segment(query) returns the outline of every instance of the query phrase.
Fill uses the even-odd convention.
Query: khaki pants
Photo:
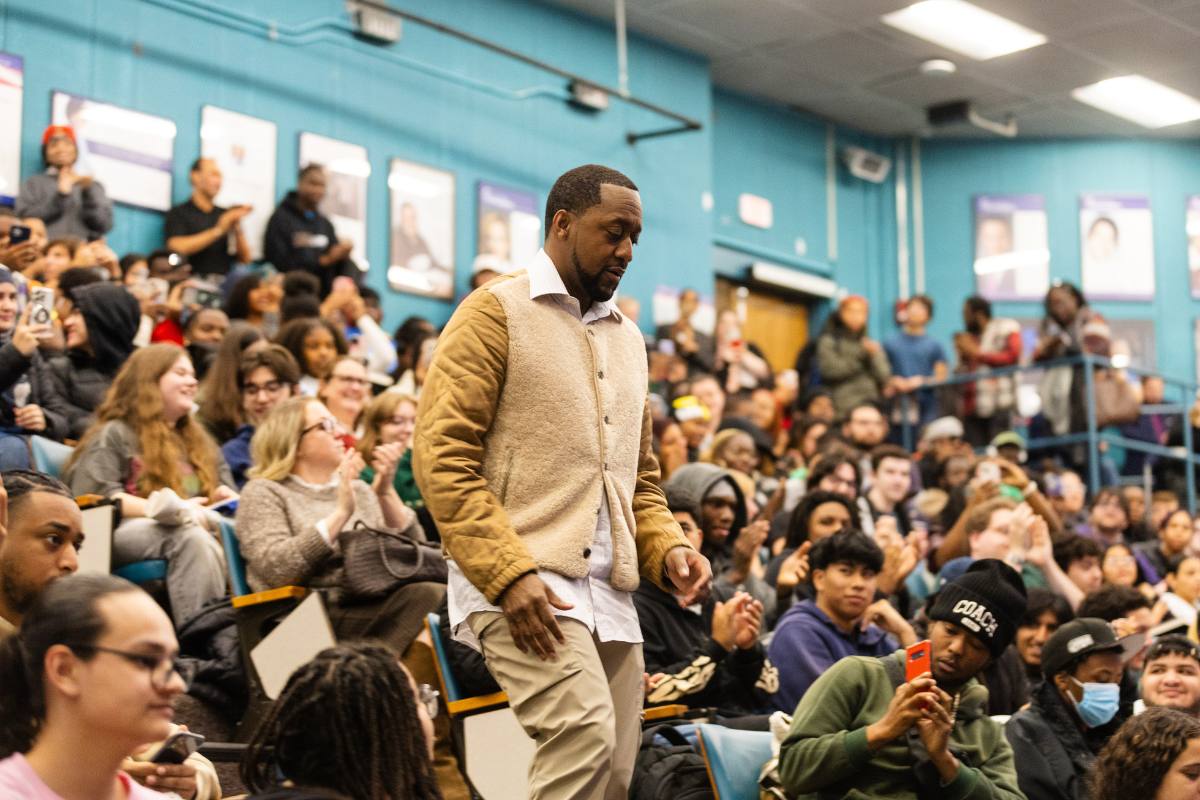
[[[556,661],[544,662],[532,653],[522,653],[514,643],[502,614],[494,612],[473,613],[467,622],[479,640],[490,671],[507,694],[517,720],[537,745],[529,776],[530,800],[627,800],[636,755],[640,744],[643,661],[641,644],[599,642],[584,624],[572,619],[557,617],[567,643],[556,645]]]

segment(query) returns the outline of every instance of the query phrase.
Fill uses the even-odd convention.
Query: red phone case
[[[931,672],[931,646],[928,639],[914,644],[906,649],[906,681],[910,682],[924,673]]]

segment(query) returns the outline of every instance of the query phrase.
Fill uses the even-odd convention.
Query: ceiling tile
[[[854,127],[869,133],[880,135],[905,135],[919,130],[925,123],[924,113],[900,103],[865,92],[855,92],[820,98],[814,98],[802,105],[798,106],[800,110]]]
[[[836,34],[806,43],[789,56],[802,72],[825,80],[849,86],[860,85],[876,79],[910,70],[916,66],[912,57],[856,33],[847,32]],[[772,56],[778,56],[780,51],[776,48],[771,51]]]
[[[1051,43],[1042,46],[992,59],[985,63],[965,65],[965,69],[974,74],[986,75],[989,80],[1007,86],[1013,91],[1029,96],[1043,96],[1068,93],[1072,89],[1116,76],[1112,68]]]
[[[1147,15],[1135,21],[1065,38],[1072,49],[1085,52],[1093,57],[1132,72],[1172,70],[1196,64],[1196,52],[1200,47],[1200,37],[1177,25],[1157,17]]]
[[[1025,99],[1020,95],[971,78],[961,73],[942,76],[912,75],[895,80],[873,84],[870,89],[881,96],[921,109],[935,104],[959,100],[969,100],[977,106],[987,103],[1006,103],[1015,104]]]
[[[785,0],[756,0],[749,2],[742,0],[677,0],[677,2],[658,8],[655,13],[668,25],[681,23],[705,30],[719,33],[720,38],[730,41],[740,47],[751,47],[781,40],[800,42],[824,36],[837,31],[843,25],[827,20]]]
[[[1129,23],[1147,17],[1147,12],[1136,7],[1126,0],[972,0],[979,6],[1044,34],[1052,40],[1059,39],[1102,27]]]

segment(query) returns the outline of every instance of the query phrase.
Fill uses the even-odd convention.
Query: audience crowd
[[[0,209],[0,583],[0,797],[222,797],[214,767],[201,756],[159,762],[157,746],[186,729],[227,741],[253,702],[227,610],[231,586],[221,534],[235,531],[251,592],[293,585],[320,592],[338,644],[295,672],[253,733],[239,777],[259,797],[469,798],[441,702],[425,616],[445,609],[446,571],[376,594],[355,586],[342,558],[364,526],[401,532],[414,544],[437,546],[440,536],[415,480],[411,443],[438,328],[420,317],[389,321],[320,207],[326,173],[310,164],[269,220],[262,264],[250,265],[241,222],[250,208],[215,206],[223,176],[208,158],[191,165],[192,196],[168,214],[163,249],[119,258],[104,244],[113,213],[103,185],[76,172],[72,129],[53,125],[42,140],[46,171],[27,180],[14,209]],[[666,502],[688,538],[712,563],[712,592],[690,607],[645,580],[634,597],[644,643],[646,705],[681,704],[729,727],[780,731],[774,782],[785,797],[1026,797],[1037,800],[1194,796],[1200,775],[1200,524],[1181,503],[1183,472],[1153,457],[1105,452],[1099,491],[1086,490],[1087,454],[1070,447],[1029,452],[1023,434],[1080,432],[1086,423],[1083,368],[1055,362],[1041,374],[1039,414],[1022,416],[1016,378],[991,369],[1112,350],[1107,325],[1071,284],[1056,284],[1048,293],[1036,348],[1024,354],[1017,322],[995,318],[986,299],[967,297],[951,349],[926,333],[935,304],[917,295],[897,307],[895,330],[868,333],[869,300],[844,296],[790,369],[775,370],[732,312],[721,313],[712,332],[697,329],[698,292],[681,291],[678,320],[647,338],[654,441]],[[118,504],[111,566],[165,560],[166,580],[150,594],[119,577],[76,573],[84,540],[78,499]],[[479,653],[446,638],[447,657],[461,686],[496,691]],[[1179,423],[1155,417],[1121,420],[1125,435],[1160,444],[1183,441]],[[33,470],[33,436],[71,446],[59,479]],[[920,675],[908,675],[905,649],[927,639],[930,655]],[[1150,378],[1130,388],[1147,402],[1162,402],[1162,383]],[[952,388],[932,386],[954,373],[977,376]],[[918,432],[914,451],[901,446],[904,425]]]

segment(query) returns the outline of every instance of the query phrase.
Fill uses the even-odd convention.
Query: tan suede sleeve
[[[665,591],[674,593],[675,589],[665,577],[665,558],[668,551],[676,547],[693,549],[669,510],[665,496],[660,487],[660,468],[652,447],[652,421],[648,401],[644,408],[637,480],[632,501],[636,527],[635,536],[640,574]]]
[[[436,523],[447,550],[468,579],[492,604],[519,577],[538,568],[483,475],[484,439],[490,430],[505,377],[508,349],[506,314],[496,297],[486,290],[473,292],[458,309],[440,338],[421,393],[413,450],[414,475],[428,509]]]

